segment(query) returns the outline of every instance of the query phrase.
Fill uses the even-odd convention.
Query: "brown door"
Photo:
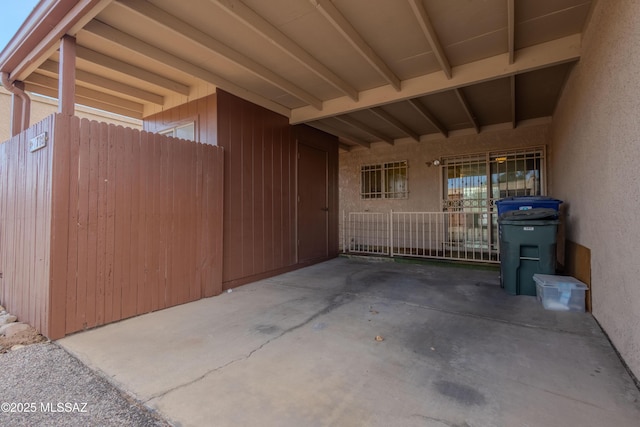
[[[327,182],[328,176],[328,161],[327,152],[299,143],[298,148],[299,157],[298,164],[298,258],[299,262],[307,261],[328,256],[328,186]]]

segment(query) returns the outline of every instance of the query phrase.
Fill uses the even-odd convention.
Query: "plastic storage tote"
[[[585,293],[588,288],[587,285],[571,276],[564,276],[540,274],[534,274],[533,278],[536,283],[537,298],[546,310],[585,312]]]
[[[522,197],[511,197],[500,199],[495,202],[498,211],[498,215],[501,215],[506,212],[517,210],[527,210],[539,208],[555,209],[555,211],[559,211],[559,206],[563,201],[551,197],[543,196],[524,196]]]
[[[501,285],[507,293],[514,295],[525,295],[536,296],[536,285],[533,279],[534,274],[554,274],[556,266],[556,236],[558,223],[557,212],[551,209],[535,208],[527,211],[518,211],[508,212],[501,216],[498,221],[500,226]]]

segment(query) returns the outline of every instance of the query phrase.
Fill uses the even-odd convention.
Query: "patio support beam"
[[[277,87],[292,96],[311,105],[318,110],[322,110],[322,101],[318,98],[287,80],[281,77],[271,70],[248,57],[161,9],[145,1],[130,1],[126,3],[117,2],[113,4],[123,8],[122,14],[132,10],[143,18],[149,18],[164,28],[206,49],[211,53],[218,55],[230,61],[256,76]]]
[[[90,99],[97,101],[104,105],[110,105],[120,107],[120,109],[129,110],[141,114],[143,110],[143,105],[139,103],[95,90],[78,86],[75,92],[77,98]],[[57,80],[34,72],[27,80],[28,84],[50,89],[57,90]]]
[[[480,133],[480,127],[475,117],[461,88],[456,88],[454,92],[465,112],[471,122],[476,134]]]
[[[448,79],[452,78],[452,72],[451,67],[427,13],[422,0],[409,0],[410,5],[427,40],[440,66]]]
[[[448,131],[430,111],[421,103],[416,99],[412,99],[408,101],[411,106],[425,119],[434,127],[435,127],[442,136],[446,138],[448,135]]]
[[[509,55],[508,57],[509,65],[514,63],[515,37],[515,0],[507,0],[507,4],[508,20],[507,24],[508,32],[508,51]]]
[[[517,124],[516,121],[517,118],[516,113],[517,115],[516,106],[516,81],[515,83],[516,78],[515,75],[510,77],[510,93],[511,115],[511,122],[512,128],[515,128]]]
[[[401,87],[400,79],[395,75],[385,62],[366,42],[353,26],[335,6],[330,0],[309,0],[316,8],[334,27],[343,37],[345,40],[351,44],[358,54],[362,56],[395,90],[400,91]]]
[[[158,105],[164,105],[164,97],[160,95],[113,80],[85,71],[76,69],[76,81],[108,91],[122,94],[128,97],[152,103]],[[53,60],[48,60],[36,71],[48,76],[57,78],[59,69],[59,64]],[[77,45],[76,50],[80,49]],[[30,77],[34,76],[35,72]]]
[[[58,113],[65,115],[73,116],[75,111],[75,78],[76,56],[76,38],[66,35],[61,39],[60,48],[59,76],[58,99],[59,97],[58,107]]]
[[[93,35],[108,42],[120,46],[121,49],[125,49],[190,75],[219,87],[224,90],[248,101],[288,117],[290,116],[290,109],[257,94],[249,91],[210,71],[200,67],[157,47],[114,28],[97,20],[93,20],[85,26],[84,30]]]
[[[344,94],[349,99],[354,102],[358,102],[359,96],[358,91],[348,83],[307,52],[300,46],[287,36],[239,0],[208,0],[218,6],[230,15],[242,23],[276,47],[295,60],[311,72]]]
[[[136,111],[118,106],[111,103],[102,102],[91,98],[87,98],[76,92],[76,99],[77,103],[89,107],[107,111],[136,119],[143,119],[143,114],[142,110]],[[28,82],[25,82],[26,90],[53,98],[57,98],[58,94],[57,88],[51,88]]]
[[[394,145],[394,139],[377,130],[372,128],[365,124],[359,121],[348,116],[336,116],[335,119],[343,123],[356,128],[374,137],[391,145]]]
[[[380,107],[375,107],[369,110],[379,118],[402,132],[414,140],[414,141],[419,142],[420,136],[406,125],[394,116],[390,114]]]
[[[342,131],[335,127],[330,125],[323,122],[315,122],[309,125],[323,131],[339,137],[339,139],[345,140],[364,147],[368,149],[370,148],[370,143],[348,134]]]
[[[120,73],[125,74],[135,79],[141,80],[166,90],[179,94],[187,96],[190,94],[190,87],[146,70],[116,59],[86,48],[78,46],[77,51],[78,58],[83,60]]]
[[[343,114],[410,99],[498,79],[554,65],[576,61],[580,58],[581,40],[581,34],[576,34],[522,49],[515,52],[515,60],[513,64],[508,64],[508,52],[488,58],[457,66],[452,68],[452,78],[448,79],[440,70],[432,73],[402,81],[402,90],[398,92],[392,89],[388,85],[361,91],[359,101],[354,101],[346,97],[324,100],[322,112],[308,107],[295,108],[291,112],[291,124],[297,124],[317,120],[339,114]]]

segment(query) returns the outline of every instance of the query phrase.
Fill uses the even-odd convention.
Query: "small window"
[[[195,122],[190,122],[185,124],[160,131],[159,134],[188,140],[195,141]]]
[[[390,199],[407,198],[408,194],[408,186],[407,161],[399,161],[380,164],[361,166],[361,199],[378,199],[385,198]]]

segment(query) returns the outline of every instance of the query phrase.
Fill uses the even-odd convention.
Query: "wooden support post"
[[[75,90],[76,38],[66,35],[61,39],[60,50],[59,73],[59,91],[58,89],[59,102],[58,113],[71,116],[74,115],[75,99]]]

